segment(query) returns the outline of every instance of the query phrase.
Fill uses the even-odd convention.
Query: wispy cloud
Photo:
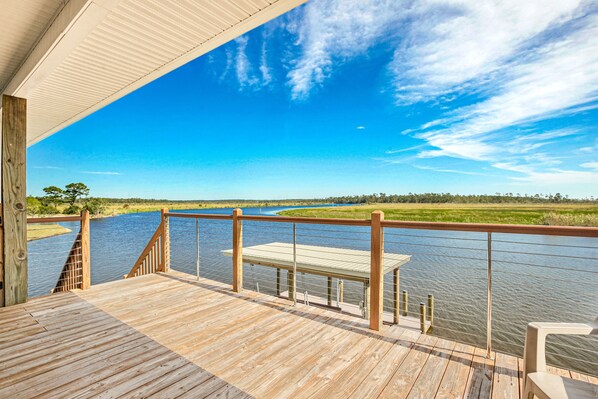
[[[477,161],[501,171],[515,181],[542,181],[568,179],[587,182],[595,176],[584,161],[598,148],[598,142],[588,146],[588,123],[566,128],[545,125],[550,121],[598,109],[598,24],[598,8],[590,0],[528,1],[409,0],[404,2],[392,0],[315,0],[287,16],[284,23],[278,23],[294,40],[282,53],[279,65],[272,67],[268,64],[267,35],[262,35],[261,51],[256,51],[255,69],[248,60],[248,37],[238,38],[235,65],[240,88],[272,83],[273,69],[277,67],[286,74],[286,82],[292,101],[305,101],[347,64],[361,57],[369,57],[373,48],[382,45],[388,57],[382,67],[380,91],[405,112],[433,109],[433,118],[419,120],[420,126],[402,126],[401,134],[419,140],[422,144],[386,151],[385,163],[428,162],[433,158],[448,157]],[[585,158],[564,163],[561,149],[564,142],[577,144],[567,149]],[[431,168],[439,172],[472,174],[470,170]]]
[[[121,175],[123,174],[119,172],[107,171],[83,171],[80,173],[95,175]]]
[[[467,175],[482,176],[490,176],[487,173],[475,172],[453,169],[438,168],[427,166],[417,165],[413,165],[414,167],[418,169],[444,173],[450,173]]]
[[[272,75],[269,65],[268,67],[266,40],[262,42],[261,52],[260,63],[259,69],[261,73],[262,83],[265,86],[271,83],[272,79]]]
[[[422,101],[435,100],[439,97],[477,85],[503,69],[506,62],[519,53],[533,39],[548,28],[565,22],[574,17],[580,4],[580,0],[544,1],[462,1],[424,1],[415,3],[411,10],[411,23],[406,27],[405,38],[395,51],[394,57],[389,67],[393,75],[397,101],[404,104],[410,104]],[[440,100],[452,100],[449,96]]]
[[[512,177],[511,179],[516,182],[531,184],[538,186],[566,186],[584,184],[594,184],[598,179],[598,172],[592,171],[561,170],[556,169],[551,171],[535,172],[536,171],[530,172],[527,175],[518,177]]]
[[[587,163],[582,163],[580,166],[584,168],[593,169],[598,170],[598,162],[585,162]]]
[[[233,57],[233,52],[227,49],[227,69],[229,69],[234,65],[234,69],[236,77],[240,90],[250,89],[253,90],[260,90],[273,82],[273,74],[268,62],[267,40],[263,35],[261,45],[259,52],[259,60],[252,63],[248,54],[250,49],[250,40],[248,34],[234,39],[237,46]]]
[[[54,166],[44,165],[46,166],[33,166],[34,169],[42,169],[55,170],[59,170],[63,169],[62,167]]]
[[[391,150],[386,151],[385,154],[389,155],[407,152],[410,151],[412,151],[420,149],[426,146],[425,144],[420,144],[422,145],[419,145],[403,148]]]
[[[235,69],[237,78],[239,83],[241,87],[250,86],[255,86],[258,82],[257,78],[252,75],[251,65],[247,56],[246,51],[249,38],[245,35],[234,39],[237,44],[237,52],[235,60]]]
[[[398,23],[407,17],[405,11],[407,5],[394,0],[362,0],[358,1],[344,0],[318,0],[306,5],[304,14],[300,16],[301,20],[297,34],[296,45],[300,47],[300,55],[293,63],[288,74],[288,83],[291,88],[291,95],[293,99],[305,99],[313,88],[322,84],[333,73],[333,64],[364,54],[371,47],[379,42],[382,37],[388,38],[387,34],[391,26],[396,29]]]

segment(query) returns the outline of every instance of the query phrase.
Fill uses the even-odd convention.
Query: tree
[[[82,210],[87,210],[92,215],[97,215],[95,216],[102,214],[105,210],[106,205],[106,201],[104,199],[91,197],[85,200],[83,205]]]
[[[31,196],[27,196],[26,201],[27,206],[26,204],[27,215],[33,215],[40,214],[40,209],[42,205],[38,198]]]
[[[78,182],[80,183],[71,183],[66,185],[63,194],[65,201],[70,205],[69,209],[70,208],[74,207],[76,202],[81,198],[89,195],[89,189],[84,183]]]
[[[42,203],[47,206],[55,207],[64,201],[64,191],[56,186],[49,186],[43,189],[45,195],[42,199]]]

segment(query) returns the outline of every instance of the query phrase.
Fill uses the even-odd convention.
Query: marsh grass
[[[343,207],[296,209],[281,212],[280,215],[331,218],[369,219],[373,210],[382,210],[385,214],[385,219],[390,220],[440,222],[514,224],[541,225],[576,226],[598,226],[598,205],[576,204],[438,204],[369,204]]]

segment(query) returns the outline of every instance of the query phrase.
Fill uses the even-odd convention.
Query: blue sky
[[[598,8],[589,1],[406,1],[315,0],[205,55],[28,149],[28,193],[40,196],[43,187],[78,181],[86,182],[95,196],[183,199],[251,198],[256,199],[307,198],[378,192],[395,193],[421,192],[484,193],[562,193],[575,197],[598,196],[598,32]]]

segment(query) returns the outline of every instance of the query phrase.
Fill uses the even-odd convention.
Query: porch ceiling
[[[1,0],[0,21],[0,89],[3,93],[28,99],[27,145],[35,143],[184,64],[305,2],[305,0],[22,0]]]

